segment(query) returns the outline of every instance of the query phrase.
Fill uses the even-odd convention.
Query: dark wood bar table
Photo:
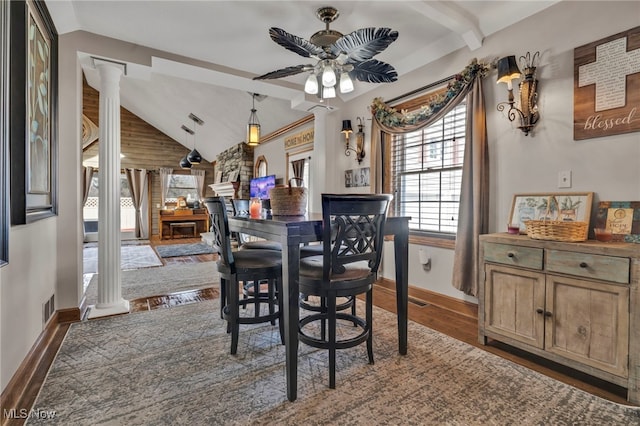
[[[265,219],[254,219],[247,216],[232,216],[228,217],[230,231],[239,232],[282,243],[283,273],[283,314],[285,337],[287,393],[289,401],[295,401],[297,397],[297,369],[299,305],[299,276],[300,244],[322,240],[322,214],[310,214],[306,216],[275,216]],[[392,235],[394,239],[395,275],[397,304],[398,348],[401,355],[407,354],[408,288],[408,257],[409,217],[388,217],[385,226],[385,235]]]

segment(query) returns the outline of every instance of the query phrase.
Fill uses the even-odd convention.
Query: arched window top
[[[268,171],[267,162],[266,158],[262,155],[261,154],[256,160],[254,168],[254,177],[258,177],[267,176]]]

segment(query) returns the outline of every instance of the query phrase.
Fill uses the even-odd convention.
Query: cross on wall
[[[626,82],[627,75],[640,72],[640,48],[627,52],[627,36],[596,46],[596,61],[579,67],[578,87],[583,87],[595,83],[595,108],[596,112],[625,106]]]

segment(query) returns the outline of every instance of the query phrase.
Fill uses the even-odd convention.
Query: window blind
[[[463,102],[434,124],[418,131],[400,135],[393,135],[391,151],[391,182],[394,193],[394,211],[397,215],[412,216],[409,225],[412,231],[423,231],[427,233],[455,234],[457,230],[458,215],[465,144],[466,112],[466,103]]]

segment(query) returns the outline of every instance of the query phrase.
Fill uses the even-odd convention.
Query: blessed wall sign
[[[574,140],[579,140],[640,131],[640,26],[632,29],[574,49]]]

